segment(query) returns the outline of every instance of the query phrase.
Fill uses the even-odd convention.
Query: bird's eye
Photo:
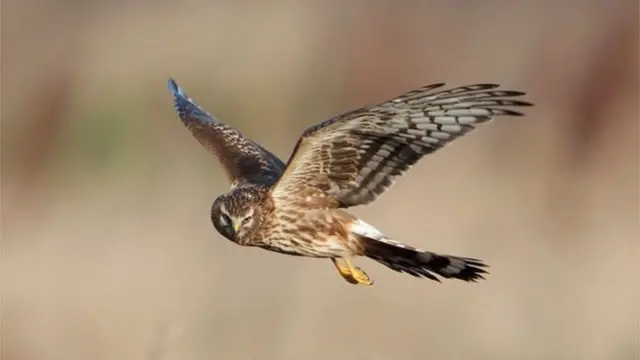
[[[253,215],[249,215],[245,217],[242,221],[243,224],[245,224],[249,222],[253,217]]]
[[[220,221],[221,225],[225,226],[229,226],[231,224],[231,220],[229,216],[223,213],[220,216]]]

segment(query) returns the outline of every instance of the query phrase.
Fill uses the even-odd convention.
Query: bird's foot
[[[374,282],[369,277],[365,272],[358,267],[354,267],[352,270],[352,278],[355,280],[356,284],[364,285],[368,286],[373,285]]]
[[[332,259],[333,263],[340,274],[346,281],[352,284],[358,284],[370,286],[374,283],[365,272],[358,267],[353,265],[349,260],[344,260],[346,265],[339,264],[336,259]]]

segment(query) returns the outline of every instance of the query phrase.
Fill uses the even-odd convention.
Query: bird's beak
[[[234,232],[235,235],[237,235],[240,227],[241,222],[237,222],[234,220],[236,219],[232,220],[232,225]]]

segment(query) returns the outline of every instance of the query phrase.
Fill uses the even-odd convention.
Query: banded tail
[[[446,278],[453,278],[473,282],[484,279],[484,274],[489,274],[484,268],[488,267],[479,259],[437,254],[429,251],[423,251],[387,238],[369,224],[359,219],[351,229],[352,233],[357,234],[363,247],[363,255],[376,261],[395,271],[406,273],[416,277],[425,277],[440,282],[440,280],[436,275]]]

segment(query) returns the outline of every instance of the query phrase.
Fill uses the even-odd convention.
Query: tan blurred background
[[[639,358],[638,222],[638,3],[632,0],[534,1],[319,1],[278,2],[5,0],[2,4],[2,359],[164,359],[635,359]],[[452,281],[439,284],[402,275],[364,259],[359,262],[377,282],[374,287],[353,287],[342,280],[328,261],[300,259],[236,246],[218,236],[207,216],[213,198],[229,189],[219,166],[177,121],[165,81],[174,76],[187,92],[217,117],[236,126],[286,160],[301,130],[340,112],[387,99],[421,85],[444,81],[450,86],[494,81],[514,90],[524,90],[537,107],[526,109],[527,117],[500,119],[421,162],[376,203],[353,211],[395,238],[430,250],[481,258],[491,265],[491,277],[478,285]]]

